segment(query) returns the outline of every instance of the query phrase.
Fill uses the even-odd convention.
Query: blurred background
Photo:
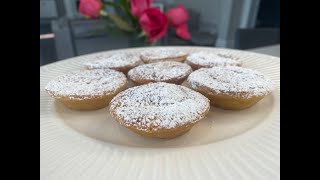
[[[278,45],[280,50],[280,0],[178,0],[154,0],[153,6],[159,7],[165,11],[170,8],[180,4],[184,5],[188,10],[190,18],[187,24],[192,38],[188,40],[183,40],[176,36],[174,32],[169,31],[165,37],[158,41],[156,45],[177,45],[200,46],[219,47],[248,50],[249,49]],[[87,19],[78,13],[78,8],[80,0],[40,0],[40,66],[64,59],[84,54],[114,49],[133,47],[146,46],[146,44],[135,42],[132,36],[124,33],[120,33],[105,31],[106,20],[98,19]]]

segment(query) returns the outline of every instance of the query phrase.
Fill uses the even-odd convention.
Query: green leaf
[[[127,10],[130,10],[130,5],[129,1],[125,0],[121,0],[119,1],[122,6]]]
[[[134,30],[134,28],[133,28],[126,22],[120,17],[118,15],[109,13],[108,16],[116,25],[119,29],[129,32],[133,32]]]
[[[115,3],[115,2],[108,0],[110,1],[103,0],[103,2],[105,6],[109,6],[113,7],[116,11],[119,17],[120,17],[130,26],[135,30],[133,31],[140,31],[140,28],[138,19],[131,14],[130,0],[120,0]],[[107,18],[106,15],[105,17]]]
[[[147,36],[147,34],[143,31],[142,30],[140,34],[138,34],[137,38],[142,38]]]
[[[116,9],[116,10],[121,11],[122,9],[119,4],[109,1],[104,1],[104,4],[111,6]]]
[[[130,1],[126,0],[119,0],[120,3],[124,10],[127,15],[128,16],[133,19],[135,18],[133,15],[132,17],[130,5]]]
[[[100,10],[100,15],[104,17],[107,17],[108,15],[108,13],[106,11],[102,10]]]

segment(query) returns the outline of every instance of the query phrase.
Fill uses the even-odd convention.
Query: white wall
[[[212,32],[216,32],[217,26],[219,19],[220,9],[220,5],[219,5],[221,0],[162,0],[158,0],[158,2],[164,2],[168,4],[181,4],[195,11],[200,13],[200,30],[203,31]]]
[[[221,47],[233,48],[235,39],[235,33],[238,28],[244,28],[253,27],[255,22],[258,7],[260,0],[164,0],[164,2],[171,4],[182,4],[189,8],[193,9],[201,14],[200,19],[200,31],[217,32],[218,34],[218,38],[215,46]]]
[[[40,3],[40,18],[56,18],[57,16],[57,11],[56,4],[54,0],[41,0]]]
[[[219,24],[220,5],[220,1],[222,0],[175,0],[175,2],[183,4],[187,7],[192,9],[200,13],[200,30],[202,31],[215,32],[217,27],[218,22]]]
[[[172,5],[177,4],[181,4],[195,11],[200,13],[200,31],[211,32],[218,32],[218,37],[216,46],[221,47],[227,47],[231,48],[234,47],[234,42],[236,29],[240,27],[244,28],[253,26],[254,24],[258,6],[260,0],[153,0],[156,2],[160,2]],[[74,7],[73,6],[72,0],[63,0],[66,6],[67,16],[72,17],[77,15],[73,11]]]

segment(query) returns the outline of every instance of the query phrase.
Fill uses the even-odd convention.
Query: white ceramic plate
[[[238,56],[245,62],[242,66],[258,70],[276,82],[276,90],[250,109],[239,111],[225,111],[212,107],[207,118],[201,121],[186,134],[177,138],[169,140],[146,138],[140,136],[119,125],[110,115],[107,108],[95,111],[82,112],[69,110],[46,94],[44,87],[48,81],[66,72],[83,68],[82,63],[95,54],[77,57],[40,67],[40,176],[42,180],[49,179],[129,179],[144,179],[148,180],[179,179],[201,180],[208,179],[280,179],[280,58],[236,50],[198,47],[179,47],[191,53],[200,50],[215,51],[225,51]],[[138,52],[146,48],[126,49],[101,52],[111,54],[115,52],[126,52],[131,51]]]

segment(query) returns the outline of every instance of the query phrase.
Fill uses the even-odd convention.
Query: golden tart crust
[[[53,97],[62,103],[67,107],[71,109],[80,110],[93,110],[102,108],[107,106],[113,97],[121,91],[125,89],[128,83],[126,77],[123,73],[114,70],[108,69],[96,69],[92,70],[82,70],[76,71],[60,76],[53,80],[48,83],[45,88],[49,95]]]
[[[192,68],[188,65],[184,63],[177,62],[171,61],[168,61],[164,62],[160,62],[148,64],[141,65],[132,69],[128,72],[128,76],[135,84],[139,85],[146,84],[152,82],[165,82],[177,84],[180,84],[185,81],[188,76],[192,71]]]
[[[208,114],[210,107],[210,103],[208,99],[199,93],[183,86],[161,82],[156,83],[151,83],[127,89],[113,98],[110,104],[110,113],[120,124],[138,134],[149,137],[164,138],[173,138],[188,132],[195,124],[201,120]]]
[[[239,110],[248,108],[252,106],[269,94],[271,93],[274,87],[273,82],[265,77],[262,73],[250,69],[233,66],[225,67],[203,68],[197,70],[190,74],[187,80],[187,86],[194,90],[198,91],[210,99],[211,104],[215,106],[219,107],[223,109],[234,110]]]

